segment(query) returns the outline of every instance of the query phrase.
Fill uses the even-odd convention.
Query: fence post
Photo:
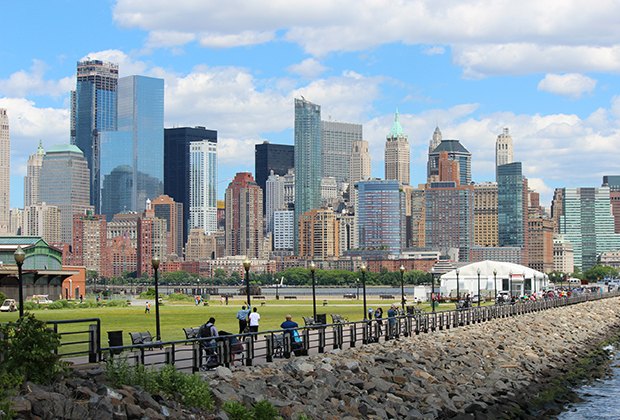
[[[272,362],[273,360],[273,333],[269,335],[265,336],[266,344],[266,361],[268,362]]]
[[[89,363],[96,363],[98,360],[98,354],[100,353],[100,349],[98,348],[96,339],[97,333],[97,324],[90,324],[89,327],[89,346],[88,344],[89,350],[88,355]]]
[[[324,352],[325,342],[325,327],[323,326],[318,329],[318,341],[319,341],[318,346],[318,350],[319,354]]]
[[[355,347],[356,343],[357,325],[358,324],[354,323],[349,326],[350,332],[350,347]]]
[[[246,366],[252,366],[254,355],[254,340],[252,335],[248,335],[250,336],[246,336]],[[285,336],[289,335],[289,339],[290,339],[290,335],[289,334],[285,334]],[[289,345],[289,350],[290,348],[290,343]]]

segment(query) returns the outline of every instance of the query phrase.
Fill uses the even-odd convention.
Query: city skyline
[[[364,139],[369,141],[373,177],[383,178],[383,146],[396,108],[411,147],[411,185],[425,182],[427,146],[437,125],[446,139],[458,139],[472,154],[472,179],[477,182],[494,181],[496,137],[509,127],[514,147],[514,160],[523,162],[523,172],[548,208],[554,187],[598,187],[602,176],[619,171],[613,157],[618,137],[618,50],[613,42],[618,30],[613,19],[620,5],[563,2],[557,7],[539,7],[539,3],[526,1],[517,6],[463,2],[447,10],[445,5],[423,1],[394,5],[372,2],[327,4],[318,9],[303,1],[292,8],[284,3],[264,10],[206,1],[178,1],[173,8],[165,2],[143,3],[122,0],[100,4],[83,4],[72,0],[55,5],[37,1],[38,14],[29,13],[31,5],[10,2],[3,10],[6,20],[0,32],[7,41],[0,49],[0,107],[7,109],[11,131],[11,208],[23,206],[23,184],[28,156],[35,153],[40,139],[45,149],[70,142],[70,90],[75,89],[75,63],[86,58],[108,60],[119,65],[119,77],[138,74],[165,79],[165,127],[200,125],[219,132],[219,198],[237,171],[253,171],[253,145],[265,141],[293,145],[293,98],[303,96],[322,107],[323,119],[363,125]],[[105,33],[106,37],[76,37],[54,29],[58,22],[70,22],[74,31]],[[44,43],[38,34],[47,33]]]

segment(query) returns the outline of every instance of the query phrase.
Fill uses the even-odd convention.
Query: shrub
[[[227,414],[231,420],[271,420],[282,419],[277,410],[271,403],[266,400],[261,400],[255,404],[253,408],[247,408],[241,403],[237,401],[228,401],[221,407]]]
[[[3,292],[0,292],[0,301],[3,302],[5,302],[3,301],[8,298],[7,297]]]
[[[180,294],[174,293],[167,296],[167,299],[171,301],[191,302],[195,299],[191,296],[184,294]]]
[[[111,300],[106,302],[105,306],[114,307],[124,307],[128,306],[126,300],[117,299],[115,300]]]
[[[142,299],[153,299],[155,296],[155,289],[150,287],[146,290],[147,291],[141,293],[139,296]]]
[[[253,420],[253,415],[252,411],[239,402],[235,401],[226,401],[222,407],[231,420]]]

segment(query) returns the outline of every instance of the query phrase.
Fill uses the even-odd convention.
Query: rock
[[[164,416],[159,413],[151,408],[147,408],[144,413],[144,417],[145,417],[152,420],[163,420],[164,418]]]
[[[220,378],[227,381],[231,380],[233,376],[232,371],[228,368],[224,366],[219,366],[215,368],[215,374]]]
[[[304,376],[314,371],[315,369],[314,365],[309,363],[302,358],[296,358],[285,366],[284,369],[294,375],[300,376]]]
[[[128,404],[125,406],[127,418],[130,419],[140,419],[144,416],[145,410],[140,407],[139,405],[133,404]]]
[[[27,413],[29,415],[32,409],[32,403],[27,399],[23,397],[17,397],[11,400],[11,410],[22,417],[26,417]]]

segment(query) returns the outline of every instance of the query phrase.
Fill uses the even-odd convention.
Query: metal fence
[[[280,358],[288,358],[291,354],[302,355],[322,353],[330,349],[346,349],[365,344],[447,329],[535,312],[605,298],[620,296],[618,291],[604,294],[588,293],[574,295],[568,298],[557,298],[450,310],[400,315],[392,319],[370,320],[307,326],[297,328],[301,340],[296,340],[291,330],[281,330],[263,331],[257,334],[228,335],[211,338],[196,338],[173,341],[152,342],[135,345],[101,347],[101,327],[99,318],[47,322],[61,336],[60,356],[71,359],[75,363],[97,362],[114,358],[122,358],[130,364],[153,366],[171,364],[182,370],[197,371],[217,365],[232,366],[241,364],[247,366],[268,363]],[[71,326],[67,332],[60,327]]]

